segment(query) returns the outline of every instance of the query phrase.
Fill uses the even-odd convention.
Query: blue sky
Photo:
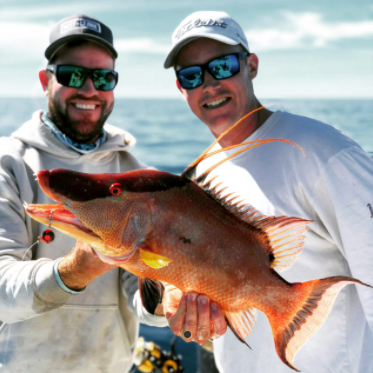
[[[116,68],[120,75],[120,81],[116,89],[116,97],[180,97],[172,70],[163,70],[163,62],[171,45],[171,33],[188,14],[200,10],[218,10],[227,12],[242,26],[248,38],[250,49],[259,56],[259,74],[253,83],[257,98],[373,98],[373,2],[369,0],[315,0],[311,2],[298,0],[223,0],[196,0],[186,1],[164,0],[114,0],[98,1],[56,0],[52,2],[43,0],[0,0],[0,58],[1,75],[0,96],[43,96],[38,79],[38,71],[45,67],[44,51],[48,44],[49,30],[54,23],[69,15],[81,13],[97,18],[109,26],[114,33],[116,49],[119,53]]]

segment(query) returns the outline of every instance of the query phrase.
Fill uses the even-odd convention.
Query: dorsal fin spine
[[[268,230],[267,233],[268,237],[272,240],[270,241],[274,240],[272,239],[279,236],[288,230],[289,229],[285,228],[284,229],[277,231],[275,230],[272,234],[268,234]],[[307,230],[309,229],[306,227],[302,227],[302,232]]]
[[[239,197],[232,193],[222,197],[223,192],[228,188],[224,187],[218,188],[222,185],[221,181],[212,187],[212,181],[217,176],[203,184],[203,189],[220,204],[240,219],[266,234],[268,241],[267,252],[275,257],[269,258],[269,265],[278,270],[283,270],[291,267],[299,255],[303,247],[305,237],[304,233],[307,229],[305,225],[311,222],[303,219],[283,216],[277,217],[264,215],[254,207],[244,203],[244,200],[235,201]],[[281,247],[285,249],[280,251]]]
[[[273,247],[278,243],[276,242],[280,242],[285,239],[291,237],[293,237],[293,234],[289,234],[289,235],[283,237],[276,240],[271,240],[272,245]]]

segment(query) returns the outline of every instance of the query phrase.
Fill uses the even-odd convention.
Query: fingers
[[[203,344],[210,339],[213,332],[212,327],[210,313],[210,302],[208,297],[204,295],[198,295],[198,323],[196,339],[197,342],[202,345]]]
[[[187,309],[185,325],[184,325],[182,338],[188,341],[194,341],[202,345],[203,344],[210,339],[213,333],[213,327],[211,322],[210,313],[210,305],[209,298],[205,295],[199,295],[195,293],[189,293],[187,301]]]
[[[201,345],[212,338],[217,339],[226,332],[227,328],[226,320],[219,305],[215,302],[210,303],[209,299],[206,295],[194,293],[186,294],[177,289],[177,292],[170,291],[166,297],[165,314],[171,329],[175,334],[181,336],[185,341],[189,342],[194,341]]]
[[[165,315],[168,321],[170,329],[172,330],[174,334],[181,336],[182,334],[184,324],[186,319],[187,309],[187,299],[188,295],[189,294],[183,293],[180,299],[180,301],[176,311],[166,305],[165,306]],[[167,296],[166,299],[168,301]]]
[[[227,331],[227,323],[225,317],[222,312],[220,307],[217,303],[212,301],[210,304],[210,314],[211,320],[213,327],[213,334],[211,338],[216,339],[220,337],[222,335]]]
[[[198,294],[194,293],[189,293],[187,297],[187,309],[185,322],[182,333],[182,337],[187,341],[191,341],[195,340],[198,324],[198,319],[197,300]]]

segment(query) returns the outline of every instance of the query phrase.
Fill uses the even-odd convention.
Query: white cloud
[[[0,22],[0,35],[12,35],[8,38],[6,37],[0,38],[0,54],[6,55],[14,61],[22,62],[31,61],[43,61],[44,51],[48,45],[48,41],[50,29],[50,25],[41,25],[36,23],[22,22]],[[171,45],[161,44],[149,38],[137,38],[135,39],[115,39],[114,44],[118,52],[137,53],[148,53],[152,54],[167,55]]]
[[[286,49],[292,49],[314,47],[318,48],[327,46],[330,42],[339,40],[348,39],[364,38],[373,36],[373,21],[343,22],[328,23],[324,22],[321,15],[316,13],[303,13],[283,12],[283,27],[263,29],[249,29],[245,32],[248,37],[250,48],[256,51]]]
[[[149,38],[138,38],[136,39],[117,39],[113,42],[115,47],[118,52],[132,52],[141,53],[162,54],[164,55],[170,51],[170,45],[160,44]]]
[[[5,20],[14,19],[26,21],[26,20],[39,19],[43,17],[48,17],[52,19],[56,18],[55,22],[63,18],[75,13],[76,14],[83,12],[87,12],[102,11],[102,3],[82,2],[75,4],[70,3],[57,4],[49,5],[38,6],[35,4],[31,4],[28,6],[25,4],[24,6],[8,7],[1,10],[0,16],[0,20]],[[105,10],[109,10],[107,6],[105,6]]]
[[[8,60],[25,63],[23,62],[34,60],[43,60],[44,51],[48,43],[49,31],[49,27],[34,23],[6,22],[1,21],[0,24],[0,35],[4,35],[0,39],[0,47],[1,55],[8,56]]]

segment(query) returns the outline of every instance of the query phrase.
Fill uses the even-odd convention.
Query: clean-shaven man
[[[216,149],[247,141],[272,138],[283,138],[293,141],[304,149],[305,158],[297,148],[280,143],[259,146],[236,157],[223,169],[216,171],[224,185],[228,185],[265,214],[272,214],[270,205],[261,209],[259,198],[266,197],[274,207],[276,215],[294,216],[314,221],[309,226],[303,251],[295,265],[280,275],[290,282],[300,282],[337,275],[351,276],[373,286],[373,221],[369,208],[373,200],[373,160],[353,140],[332,127],[314,120],[284,112],[262,109],[248,117],[236,128],[220,141]],[[258,73],[259,58],[251,52],[243,29],[225,12],[205,11],[191,14],[179,24],[172,36],[172,47],[163,67],[175,69],[177,86],[192,111],[210,130],[216,138],[247,114],[261,106],[254,93],[253,82]],[[373,372],[373,290],[367,287],[351,285],[341,291],[325,323],[296,355],[295,366],[302,371],[352,373]],[[271,330],[266,317],[259,312],[256,325],[246,341],[252,350],[237,340],[230,330],[214,342],[215,357],[220,373],[273,372],[280,373],[293,371],[282,363],[276,354]],[[172,319],[171,328],[177,335],[188,329],[199,330],[199,316],[209,319],[208,310],[200,310],[202,314],[189,310],[187,301],[179,304],[180,314]],[[217,160],[212,157],[198,168],[200,173]],[[256,180],[240,180],[240,175],[247,172]],[[199,340],[196,332],[188,340]],[[233,180],[228,174],[233,171],[237,177]],[[214,322],[223,323],[219,317]],[[258,185],[263,194],[257,191]]]

